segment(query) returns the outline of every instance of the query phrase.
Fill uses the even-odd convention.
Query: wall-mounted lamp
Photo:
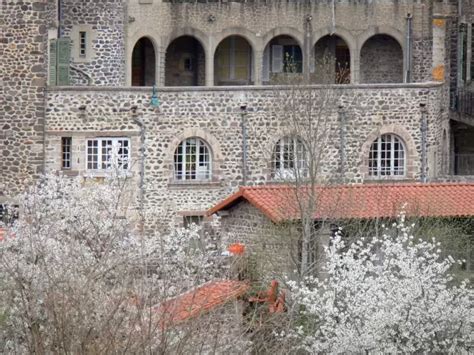
[[[305,17],[306,22],[311,22],[313,20],[313,16],[309,14]]]
[[[156,84],[153,85],[153,90],[150,104],[152,107],[157,108],[160,106],[160,101],[157,95],[156,90]]]
[[[211,14],[208,16],[208,22],[212,23],[216,21],[216,19],[215,15]]]

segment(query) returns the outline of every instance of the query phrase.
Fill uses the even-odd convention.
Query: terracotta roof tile
[[[376,184],[316,186],[313,195],[309,186],[296,187],[288,185],[266,185],[251,187],[244,187],[208,211],[208,215],[227,209],[242,200],[246,200],[260,210],[274,222],[278,222],[300,218],[300,210],[311,210],[307,208],[300,209],[300,205],[308,206],[310,200],[314,205],[314,219],[339,219],[389,217],[395,217],[405,205],[406,215],[430,217],[474,216],[474,183],[439,183],[435,184],[405,183],[401,184]]]
[[[203,314],[243,295],[248,291],[250,287],[248,283],[242,281],[230,280],[219,280],[210,282],[188,292],[160,304],[155,309],[163,326],[174,325],[189,319]]]

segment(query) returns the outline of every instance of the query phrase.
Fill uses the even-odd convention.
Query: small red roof
[[[249,284],[243,281],[231,280],[221,280],[210,282],[188,292],[162,303],[155,308],[155,310],[159,316],[161,324],[164,326],[177,324],[189,319],[203,314],[243,295],[250,289]]]
[[[474,216],[474,183],[401,183],[399,184],[372,184],[350,185],[316,186],[313,194],[310,186],[297,187],[289,185],[265,185],[250,187],[242,187],[236,192],[209,210],[207,215],[212,215],[219,211],[228,209],[243,200],[247,201],[265,214],[268,218],[277,223],[282,221],[300,219],[301,215],[299,211],[305,211],[314,210],[314,219],[367,219],[381,217],[396,217],[403,208],[408,216],[439,217]],[[308,208],[309,200],[315,205],[312,209]],[[306,206],[300,209],[300,205]]]

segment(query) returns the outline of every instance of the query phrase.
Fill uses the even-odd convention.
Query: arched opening
[[[372,144],[370,148],[368,164],[369,162],[369,175],[373,177],[383,178],[386,177],[404,177],[406,174],[406,150],[405,145],[402,139],[396,135],[392,134],[383,134],[376,139]]]
[[[312,82],[320,84],[350,84],[350,51],[346,42],[340,37],[336,35],[327,35],[318,40],[314,47],[315,61],[315,71],[312,75]]]
[[[282,180],[287,179],[291,179],[307,177],[308,171],[307,151],[304,143],[298,136],[285,136],[278,140],[274,148],[272,158],[272,168],[273,178]]]
[[[156,60],[154,47],[152,42],[148,38],[144,37],[139,40],[136,44],[133,50],[132,59],[132,86],[153,86],[155,83],[155,74]]]
[[[293,74],[297,75],[302,73],[303,63],[303,59],[301,47],[293,37],[286,35],[281,35],[272,39],[265,48],[263,57],[262,80],[264,84],[274,84],[279,83],[279,80],[283,78],[282,74]]]
[[[182,36],[172,41],[168,47],[166,52],[165,71],[165,86],[201,86],[205,85],[205,53],[202,45],[196,38],[189,36]]]
[[[403,82],[403,51],[398,41],[389,35],[379,34],[371,37],[365,42],[361,49],[360,64],[360,77],[361,83],[399,83]]]
[[[203,140],[197,137],[192,137],[182,141],[176,149],[174,155],[174,179],[178,181],[187,180],[198,180],[196,181],[211,180],[211,168],[212,160],[211,151],[208,144]]]
[[[252,75],[252,65],[253,59],[252,48],[247,40],[240,36],[230,36],[221,41],[216,50],[214,59],[215,85],[248,85],[253,82]]]

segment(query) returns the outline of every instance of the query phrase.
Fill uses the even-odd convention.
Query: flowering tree
[[[321,279],[307,279],[305,283],[293,283],[293,287],[297,324],[290,336],[295,342],[295,347],[304,349],[312,353],[368,353],[459,352],[468,350],[472,330],[473,312],[471,302],[473,292],[466,284],[452,285],[448,271],[455,262],[453,258],[442,259],[438,243],[415,240],[405,223],[403,214],[397,223],[380,238],[373,238],[367,241],[361,240],[347,246],[339,234],[326,250],[325,276]]]
[[[220,244],[209,234],[204,234],[196,228],[173,230],[171,234],[146,236],[136,232],[136,210],[130,181],[123,177],[114,175],[99,183],[79,178],[74,180],[55,176],[45,177],[20,198],[19,218],[12,226],[8,226],[6,235],[0,243],[0,345],[0,352],[29,353],[141,353],[170,352],[191,347],[202,347],[206,340],[199,332],[173,327],[164,327],[155,311],[156,305],[199,284],[223,273],[219,266]],[[202,323],[205,330],[224,328],[219,319],[207,318]],[[240,335],[234,331],[233,335],[238,339]],[[213,334],[213,345],[218,345]],[[234,324],[228,324],[230,330]]]

